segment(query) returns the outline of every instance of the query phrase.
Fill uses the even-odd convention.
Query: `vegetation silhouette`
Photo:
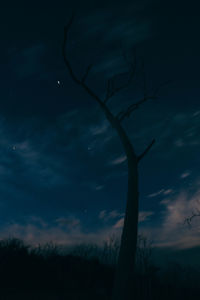
[[[111,296],[118,253],[116,246],[118,242],[114,243],[113,240],[108,241],[101,247],[94,244],[84,244],[76,245],[72,248],[64,248],[51,243],[41,246],[34,247],[27,245],[21,240],[14,238],[0,241],[0,299],[53,299],[58,300],[93,299],[110,300]],[[193,267],[186,267],[169,260],[169,262],[165,268],[158,267],[153,261],[151,255],[154,250],[148,240],[140,236],[138,243],[134,283],[135,297],[134,299],[138,300],[177,299],[177,298],[186,299],[190,298],[199,299],[200,288],[199,283],[200,269]]]

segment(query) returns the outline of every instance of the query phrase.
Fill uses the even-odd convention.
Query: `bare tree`
[[[187,224],[189,228],[190,226],[191,228],[191,224],[194,218],[199,217],[200,217],[200,211],[197,207],[195,210],[196,211],[192,211],[190,217],[189,215],[186,219],[185,217],[184,224]]]
[[[128,186],[126,207],[123,230],[121,238],[121,242],[113,290],[112,299],[115,300],[134,300],[134,294],[133,282],[134,278],[134,268],[137,242],[138,226],[138,206],[139,202],[138,179],[138,165],[139,163],[149,151],[155,142],[154,138],[141,154],[137,155],[131,142],[122,125],[122,122],[128,117],[144,103],[151,99],[155,99],[158,89],[151,95],[147,95],[145,88],[145,90],[143,98],[131,104],[125,109],[114,115],[106,104],[118,93],[127,87],[132,81],[136,72],[135,63],[129,63],[129,70],[124,73],[120,73],[113,76],[107,81],[107,87],[104,99],[101,99],[86,82],[90,71],[93,65],[89,65],[81,79],[76,74],[73,69],[70,59],[68,57],[67,52],[68,34],[73,21],[73,16],[64,30],[64,39],[62,48],[62,52],[65,64],[73,81],[78,85],[85,90],[85,91],[100,107],[111,126],[115,129],[123,146],[123,148],[127,158],[128,172]],[[126,83],[119,85],[115,88],[116,78],[120,75],[128,76]]]

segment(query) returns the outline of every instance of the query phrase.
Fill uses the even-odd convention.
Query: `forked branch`
[[[124,120],[125,117],[129,117],[133,111],[139,108],[141,104],[151,99],[155,99],[156,98],[155,94],[158,92],[158,88],[155,92],[153,96],[146,96],[146,92],[145,90],[144,98],[139,101],[128,106],[127,110],[121,111],[115,118],[106,105],[106,102],[112,97],[130,84],[132,80],[135,75],[136,67],[136,62],[133,64],[129,63],[130,71],[117,74],[110,78],[107,83],[107,88],[106,97],[103,102],[100,98],[85,82],[92,67],[92,65],[89,65],[85,73],[81,79],[78,78],[73,70],[72,66],[67,56],[67,47],[68,37],[69,31],[73,21],[73,15],[64,31],[64,39],[62,48],[62,52],[65,64],[68,70],[71,77],[75,83],[79,85],[94,99],[98,102],[109,120],[114,127],[115,127],[123,141],[124,145],[126,144],[125,149],[129,143],[125,134],[122,127],[121,128],[120,122]],[[114,87],[114,83],[115,79],[119,76],[125,76],[125,74],[129,76],[125,84],[118,87]],[[146,155],[151,148],[155,142],[155,138],[140,156],[138,156],[137,159],[138,162]],[[127,62],[127,58],[124,54],[124,58]]]
[[[140,105],[147,101],[151,99],[156,99],[156,97],[154,96],[148,96],[150,97],[146,97],[142,99],[137,102],[130,105],[128,107],[125,111],[121,111],[117,116],[119,121],[122,122],[126,117],[130,117],[130,116],[132,112],[140,107]]]
[[[199,217],[200,217],[200,210],[198,209],[196,209],[196,212],[192,212],[191,216],[187,217],[184,221],[184,223],[185,223],[190,227],[191,227],[191,223],[194,218]]]
[[[85,73],[83,77],[82,78],[81,82],[84,83],[85,83],[86,80],[90,71],[93,66],[91,63],[87,68]]]
[[[162,87],[166,85],[172,81],[168,81],[163,83],[155,89],[151,96],[149,96],[147,95],[146,86],[146,80],[144,77],[144,97],[140,100],[137,102],[130,105],[124,110],[118,113],[117,117],[120,123],[121,122],[127,117],[131,117],[130,116],[133,112],[134,111],[140,107],[140,105],[144,103],[149,100],[153,100],[158,98],[158,96],[157,95],[161,88]]]
[[[119,73],[114,75],[110,78],[108,79],[107,84],[106,96],[104,100],[104,103],[107,103],[108,101],[109,100],[122,90],[128,87],[131,83],[135,76],[136,72],[136,55],[134,55],[134,63],[130,62],[127,58],[125,54],[123,54],[124,59],[127,64],[129,68],[129,70],[128,71]],[[114,87],[114,83],[117,77],[126,77],[124,76],[128,76],[128,78],[126,82],[117,87]]]
[[[64,32],[64,38],[62,48],[62,52],[64,61],[67,68],[69,72],[71,77],[75,83],[79,85],[93,98],[102,106],[103,102],[101,100],[85,82],[87,78],[92,65],[89,65],[86,71],[84,77],[83,75],[82,79],[79,79],[74,72],[70,62],[67,56],[67,49],[68,36],[70,28],[73,22],[74,17],[72,16],[66,27],[65,25]]]
[[[139,162],[149,151],[155,142],[155,139],[152,140],[152,141],[144,151],[141,155],[138,156],[137,161]]]

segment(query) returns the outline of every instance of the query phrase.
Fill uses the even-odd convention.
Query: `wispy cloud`
[[[149,220],[149,219],[153,214],[154,216],[154,212],[152,211],[143,211],[139,212],[139,223],[141,223]],[[113,226],[114,229],[122,229],[124,224],[124,217],[123,217],[119,219]]]
[[[122,229],[124,224],[124,218],[122,218],[118,220],[113,226],[114,229]]]
[[[162,194],[164,191],[164,189],[162,189],[154,193],[148,195],[149,198],[155,197]]]
[[[139,221],[140,223],[145,221],[149,220],[149,219],[153,214],[154,216],[154,212],[152,211],[142,211],[140,212],[139,213]]]
[[[106,222],[110,220],[111,220],[124,216],[124,213],[121,213],[116,210],[109,211],[105,210],[103,210],[99,212],[99,217],[98,215],[99,219],[100,219]]]
[[[102,210],[101,212],[100,210],[99,217],[98,215],[99,219],[104,219],[105,218],[107,213],[106,214],[106,210]]]
[[[104,185],[98,185],[94,188],[98,191],[99,191],[103,189],[104,187]]]
[[[123,156],[121,156],[115,159],[110,162],[111,165],[117,165],[121,164],[127,160],[127,158],[124,154]]]
[[[185,142],[184,144],[183,139],[179,139],[181,138],[177,139],[174,143],[176,145],[174,146],[181,147],[185,146]]]
[[[79,217],[73,215],[65,217],[60,217],[54,220],[54,222],[48,222],[40,218],[31,217],[23,224],[15,221],[9,224],[4,224],[0,229],[0,237],[14,236],[23,239],[32,244],[43,243],[51,241],[59,244],[72,245],[83,242],[101,243],[114,233],[116,237],[120,237],[124,222],[124,214],[119,212],[116,210],[101,210],[98,216],[99,220],[104,222],[104,226],[102,226],[98,229],[89,230],[85,230],[84,224]],[[152,211],[140,211],[139,216],[139,231],[153,240],[155,246],[160,247],[190,248],[194,246],[199,246],[200,222],[200,218],[197,217],[193,219],[190,230],[184,222],[187,217],[196,209],[199,208],[200,185],[195,193],[191,194],[186,190],[182,190],[173,194],[173,197],[170,193],[165,202],[162,203],[162,210],[160,214],[161,220],[159,226],[155,226],[153,222],[150,223],[151,218],[156,214]]]
[[[116,233],[116,237],[120,237],[120,232],[116,231],[110,226],[105,227],[99,230],[84,231],[84,224],[76,216],[72,216],[58,218],[52,222],[52,219],[49,223],[41,218],[33,216],[27,219],[25,223],[17,222],[14,221],[6,224],[0,227],[0,239],[11,237],[19,238],[23,240],[27,243],[35,246],[39,244],[43,245],[43,244],[51,242],[55,243],[59,245],[70,246],[76,245],[84,243],[86,244],[91,243],[102,245],[104,241],[108,239]]]
[[[154,193],[148,195],[147,197],[150,198],[156,197],[160,195],[168,195],[172,193],[173,193],[173,189],[162,189]]]
[[[168,195],[172,193],[173,193],[173,189],[168,189],[163,191],[163,195]]]
[[[91,37],[96,36],[101,36],[101,40],[105,42],[111,42],[122,41],[128,43],[129,45],[133,45],[144,40],[148,39],[152,36],[153,32],[152,24],[150,14],[148,17],[145,12],[145,18],[143,15],[144,9],[147,9],[147,5],[138,5],[138,3],[127,2],[126,5],[122,5],[119,3],[115,3],[115,10],[113,13],[113,7],[108,5],[106,10],[96,10],[92,13],[79,20],[79,26],[85,29],[85,38],[91,39]],[[101,22],[103,18],[104,22]],[[106,29],[109,28],[109,30]]]
[[[185,171],[185,172],[181,174],[180,178],[182,179],[186,178],[191,175],[191,172],[189,171]]]
[[[194,149],[198,146],[200,141],[199,136],[200,125],[199,114],[194,117],[192,111],[182,113],[178,113],[174,112],[171,116],[166,116],[166,113],[161,112],[161,115],[156,115],[154,111],[148,114],[146,119],[146,123],[142,125],[142,119],[139,110],[137,115],[134,116],[136,120],[135,125],[135,130],[132,131],[131,135],[135,145],[142,149],[148,140],[149,136],[156,137],[156,142],[153,148],[152,147],[151,155],[159,159],[166,157],[179,160],[180,155],[182,155],[183,151],[186,153],[191,153],[191,148]],[[163,117],[161,118],[162,113],[163,113]]]
[[[92,126],[90,128],[91,134],[95,136],[101,135],[101,134],[105,133],[108,129],[109,126],[108,121],[107,123],[104,119],[103,121],[100,125]]]
[[[164,209],[161,213],[161,222],[159,227],[151,227],[145,229],[146,234],[149,234],[154,240],[156,246],[163,247],[188,248],[195,246],[199,246],[200,222],[200,218],[197,217],[192,220],[192,225],[190,230],[185,222],[185,220],[193,214],[200,206],[199,198],[200,194],[200,188],[196,183],[196,190],[191,193],[191,191],[184,189],[175,192],[172,196],[169,193],[168,197],[160,202],[163,205]]]
[[[76,226],[80,226],[80,219],[74,217],[70,217],[66,218],[67,217],[62,217],[55,220],[55,221],[58,225],[63,226],[68,228],[66,229],[72,230],[76,228],[78,227]]]
[[[193,117],[195,117],[199,115],[200,115],[200,111],[199,110],[193,113]]]

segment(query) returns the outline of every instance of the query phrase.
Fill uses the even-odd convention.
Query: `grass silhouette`
[[[80,299],[99,299],[109,300],[111,295],[116,262],[119,248],[119,242],[112,237],[102,247],[92,244],[83,244],[77,245],[69,250],[60,247],[52,243],[49,243],[42,246],[34,247],[27,245],[21,240],[15,238],[5,239],[0,241],[0,300],[9,299],[67,299],[71,300]],[[200,270],[193,268],[184,267],[176,263],[169,263],[166,269],[161,269],[154,265],[151,259],[151,254],[153,250],[145,238],[139,236],[136,266],[135,279],[133,283],[136,295],[135,299],[147,300],[166,299],[187,299],[193,297],[193,299],[199,299],[200,290],[199,283]]]

